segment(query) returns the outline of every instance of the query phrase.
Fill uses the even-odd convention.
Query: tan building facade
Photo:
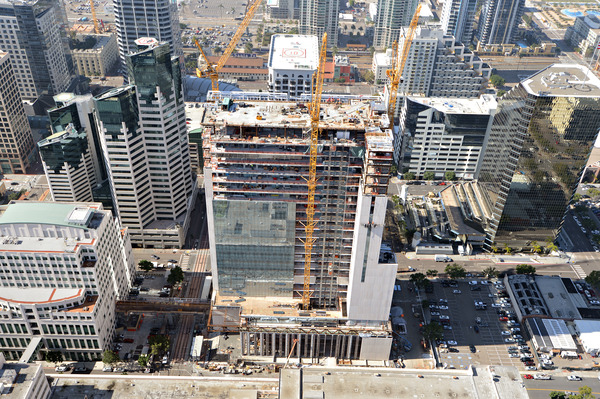
[[[119,56],[117,42],[115,36],[111,34],[89,34],[78,38],[77,43],[80,43],[82,48],[74,48],[72,51],[73,62],[77,69],[78,74],[86,76],[104,76],[115,64],[118,60]],[[94,43],[90,48],[85,48],[85,43],[88,42]]]

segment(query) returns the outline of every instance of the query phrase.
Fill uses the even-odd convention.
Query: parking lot
[[[434,319],[444,324],[444,339],[449,345],[451,351],[440,349],[440,363],[449,368],[466,369],[470,364],[477,365],[484,365],[491,364],[505,366],[514,366],[524,371],[524,366],[519,357],[509,357],[508,348],[519,344],[504,342],[511,335],[502,335],[502,331],[508,331],[507,323],[499,320],[502,315],[498,314],[500,307],[492,307],[491,304],[501,300],[489,295],[497,295],[498,290],[491,284],[480,284],[484,279],[472,279],[468,281],[477,281],[477,285],[471,285],[466,281],[456,282],[456,286],[445,286],[436,282],[433,293],[427,294],[428,303],[438,307],[438,309],[430,309],[428,321]],[[475,301],[486,304],[487,308],[479,310],[475,308]],[[469,346],[474,344],[476,352],[472,353]]]

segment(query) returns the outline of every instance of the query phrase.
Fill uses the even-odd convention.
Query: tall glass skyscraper
[[[485,222],[487,248],[507,245],[514,248],[530,245],[532,241],[543,242],[547,240],[555,240],[561,228],[563,218],[600,129],[600,80],[586,67],[579,65],[554,64],[521,82],[500,100],[479,176],[479,184],[486,207],[491,215]]]
[[[478,23],[477,40],[481,45],[490,44],[503,44],[514,43],[517,31],[522,18],[525,4],[525,0],[484,0]]]
[[[181,77],[178,58],[172,57],[168,43],[160,43],[152,38],[141,38],[136,41],[139,47],[138,52],[127,56],[128,76],[133,84],[109,91],[96,99],[96,109],[104,154],[107,163],[109,178],[117,212],[122,224],[129,228],[133,246],[161,248],[177,248],[182,247],[190,220],[190,205],[195,194],[195,181],[191,172]]]

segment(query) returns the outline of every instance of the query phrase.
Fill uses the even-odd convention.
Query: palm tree
[[[490,278],[497,277],[499,273],[497,269],[495,267],[491,267],[491,266],[486,268],[482,271],[484,275],[488,278]]]
[[[497,253],[499,250],[500,249],[496,246],[491,246],[491,250],[493,253]]]
[[[433,269],[429,269],[431,270],[427,270],[426,273],[427,277],[436,277],[438,275],[438,271]]]
[[[220,8],[220,13],[222,19],[223,8],[224,10],[224,6],[221,2],[218,7]]]
[[[505,243],[505,245],[504,249],[505,253],[509,254],[512,253],[512,248],[508,246],[509,245]]]
[[[534,253],[538,253],[538,254],[542,252],[542,247],[535,241],[534,241],[531,243],[532,247]]]

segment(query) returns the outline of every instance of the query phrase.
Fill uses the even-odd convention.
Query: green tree
[[[390,171],[391,175],[395,176],[396,174],[397,176],[398,170],[398,169],[396,165],[394,164],[392,164],[391,168],[390,166]]]
[[[372,45],[369,49],[370,55],[372,58],[376,50],[375,49]]]
[[[333,48],[331,50],[333,56],[335,57],[335,55],[337,55],[339,51],[338,47],[337,46],[333,46]]]
[[[105,350],[102,355],[102,362],[106,364],[114,364],[120,361],[118,354],[113,351],[109,350]]]
[[[430,269],[426,271],[427,278],[428,277],[436,277],[438,275],[438,271],[434,269]]]
[[[552,399],[566,399],[566,397],[565,392],[559,391],[552,391],[551,393],[550,391],[549,397]]]
[[[244,45],[245,53],[247,54],[251,54],[253,49],[253,44],[250,42],[246,42]]]
[[[494,267],[490,266],[490,267],[485,268],[482,272],[487,279],[497,277],[499,273],[497,269]]]
[[[431,171],[426,171],[423,175],[424,180],[430,180],[430,181],[435,179],[435,173]]]
[[[168,336],[160,335],[155,336],[151,336],[149,339],[150,350],[152,355],[158,355],[164,353],[169,350],[170,344],[170,340]]]
[[[496,94],[498,98],[503,97],[506,93],[506,91],[502,89],[499,89]]]
[[[516,273],[519,274],[534,275],[536,272],[536,268],[530,265],[526,264],[520,264],[516,266]]]
[[[403,174],[403,179],[406,180],[415,180],[415,174],[411,172],[407,172]]]
[[[542,249],[541,245],[538,244],[537,241],[533,241],[531,244],[533,252],[538,254],[542,252]]]
[[[582,199],[582,195],[578,193],[575,193],[572,200],[574,201],[572,202],[577,202],[581,200]]]
[[[596,197],[600,195],[600,190],[593,188],[592,188],[588,190],[588,195],[591,197]]]
[[[456,175],[454,171],[449,171],[445,172],[445,176],[444,174],[446,180],[452,181],[456,179]]]
[[[499,252],[499,248],[497,246],[493,245],[491,246],[491,250],[493,253],[497,253]]]
[[[171,271],[168,277],[167,278],[167,282],[172,285],[175,285],[179,283],[184,280],[184,275],[183,271],[180,266],[175,266]]]
[[[370,70],[366,70],[361,73],[361,75],[362,79],[367,82],[371,84],[374,82],[375,77],[374,73]]]
[[[53,363],[59,363],[63,361],[64,359],[62,352],[58,351],[46,351],[44,354],[44,359],[46,362]]]
[[[416,287],[420,288],[424,288],[427,283],[426,284],[427,279],[425,274],[421,273],[414,273],[410,275],[410,281],[414,283]]]
[[[558,251],[558,246],[555,244],[553,243],[551,243],[546,246],[546,250],[550,253],[553,252]]]
[[[188,29],[188,25],[184,23],[179,23],[180,27],[181,30],[185,30]]]
[[[465,268],[455,263],[451,263],[453,264],[448,264],[445,268],[445,272],[451,279],[455,279],[462,278],[466,277],[466,272]]]
[[[425,340],[430,341],[434,341],[439,340],[443,338],[443,329],[441,325],[434,321],[424,326],[423,331],[423,336]]]
[[[138,264],[138,265],[142,271],[143,270],[147,272],[153,269],[153,265],[150,261],[146,260],[140,260]]]
[[[512,253],[513,249],[509,246],[507,245],[509,244],[505,244],[504,248],[504,252],[508,254]]]
[[[490,78],[490,82],[495,88],[499,88],[505,85],[506,82],[505,79],[500,76],[496,74],[492,74]]]
[[[592,388],[588,386],[580,386],[578,390],[578,394],[574,395],[574,399],[594,399],[595,397],[592,393]]]
[[[222,48],[219,46],[215,46],[213,49],[213,53],[216,55],[220,54],[221,52],[222,54]]]
[[[143,368],[144,368],[148,365],[148,361],[149,359],[147,355],[141,355],[138,359],[137,361],[139,365]]]
[[[597,288],[600,288],[600,271],[596,270],[593,270],[595,271],[591,271],[585,278],[585,281],[593,286]]]

